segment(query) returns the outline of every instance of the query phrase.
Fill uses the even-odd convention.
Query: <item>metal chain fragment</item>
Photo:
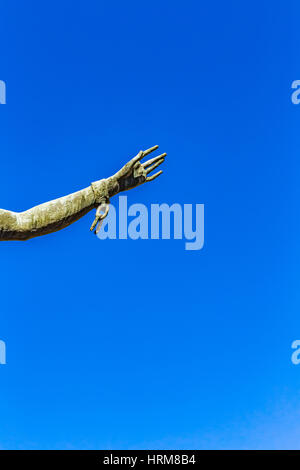
[[[96,211],[96,215],[92,225],[90,229],[90,231],[92,231],[96,228],[95,232],[96,236],[99,232],[104,219],[105,219],[108,214],[109,210],[109,200],[106,202],[104,202],[99,205]]]
[[[104,179],[101,180],[90,184],[95,196],[95,202],[100,204],[99,205],[96,211],[96,215],[94,220],[91,226],[90,231],[92,231],[96,228],[95,232],[96,236],[99,232],[104,219],[105,219],[108,214],[109,210],[109,206],[110,200],[109,201],[108,181]]]

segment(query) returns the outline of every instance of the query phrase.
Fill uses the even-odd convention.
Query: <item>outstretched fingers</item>
[[[154,146],[144,151],[143,152],[143,156],[146,156],[159,148],[159,146],[157,145],[155,146]]]
[[[149,182],[154,180],[164,172],[161,170],[155,174],[151,176],[146,178],[146,182]]]
[[[163,163],[165,159],[163,158],[160,159],[154,164],[148,167],[145,171],[146,171],[146,175],[147,175]]]
[[[145,168],[146,168],[160,160],[165,158],[167,154],[165,153],[162,154],[147,161],[142,164],[144,167]]]
[[[117,178],[125,177],[129,176],[131,172],[134,168],[138,168],[140,165],[145,171],[146,175],[148,174],[156,168],[162,163],[163,163],[165,158],[167,154],[165,153],[162,154],[149,160],[144,163],[140,163],[141,159],[158,149],[158,144],[144,151],[141,151],[124,166],[114,176]],[[157,174],[147,178],[146,181],[151,181],[157,178],[162,172],[158,172]]]
[[[158,149],[158,145],[156,145],[144,151],[141,151],[133,158],[118,171],[115,176],[118,177],[122,177],[127,175],[132,169],[136,164],[138,162],[144,157],[148,155],[154,151]]]
[[[132,167],[133,166],[143,158],[148,155],[154,151],[158,149],[158,147],[160,146],[156,145],[144,151],[140,151],[137,156],[132,159],[130,163],[131,163]]]

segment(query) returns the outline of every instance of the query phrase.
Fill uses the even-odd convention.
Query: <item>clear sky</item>
[[[299,141],[300,105],[291,104],[291,82],[300,78],[297,24],[299,8],[295,2],[187,1],[54,1],[2,2],[0,14],[1,65],[0,78],[7,83],[7,105],[0,105],[1,166],[0,181],[0,207],[19,211],[88,186],[90,182],[110,175],[140,150],[156,144],[169,153],[160,179],[128,193],[128,203],[201,203],[205,205],[205,245],[201,251],[186,251],[181,240],[99,240],[89,232],[93,212],[62,232],[25,242],[1,242],[1,302],[0,337],[7,345],[7,365],[0,365],[0,447],[6,449],[164,449],[300,448],[300,367],[291,363],[291,343],[300,338],[299,251]]]

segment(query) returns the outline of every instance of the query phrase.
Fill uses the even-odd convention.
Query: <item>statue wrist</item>
[[[94,205],[98,205],[104,202],[109,202],[109,197],[107,180],[106,179],[102,179],[91,183],[91,188],[93,192],[94,198]]]

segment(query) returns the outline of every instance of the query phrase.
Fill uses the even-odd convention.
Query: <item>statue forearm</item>
[[[101,221],[107,215],[109,199],[120,192],[134,188],[140,185],[154,180],[163,172],[161,171],[149,176],[151,172],[164,162],[166,154],[162,154],[143,163],[140,162],[144,157],[156,150],[159,146],[155,146],[145,151],[141,151],[127,163],[115,174],[109,178],[100,180],[93,183],[88,187],[80,191],[74,193],[37,206],[24,212],[18,213],[0,209],[0,241],[17,240],[26,240],[60,230],[68,226],[82,217],[92,209],[97,208],[95,220],[90,230],[96,228],[96,234],[101,226]],[[102,206],[106,206],[105,212],[101,214]]]
[[[79,219],[99,204],[107,195],[107,187],[106,180],[101,180],[94,183],[90,186],[84,189],[74,193],[34,207],[24,212],[18,213],[0,209],[0,241],[17,240],[26,240],[57,231],[66,227]]]

